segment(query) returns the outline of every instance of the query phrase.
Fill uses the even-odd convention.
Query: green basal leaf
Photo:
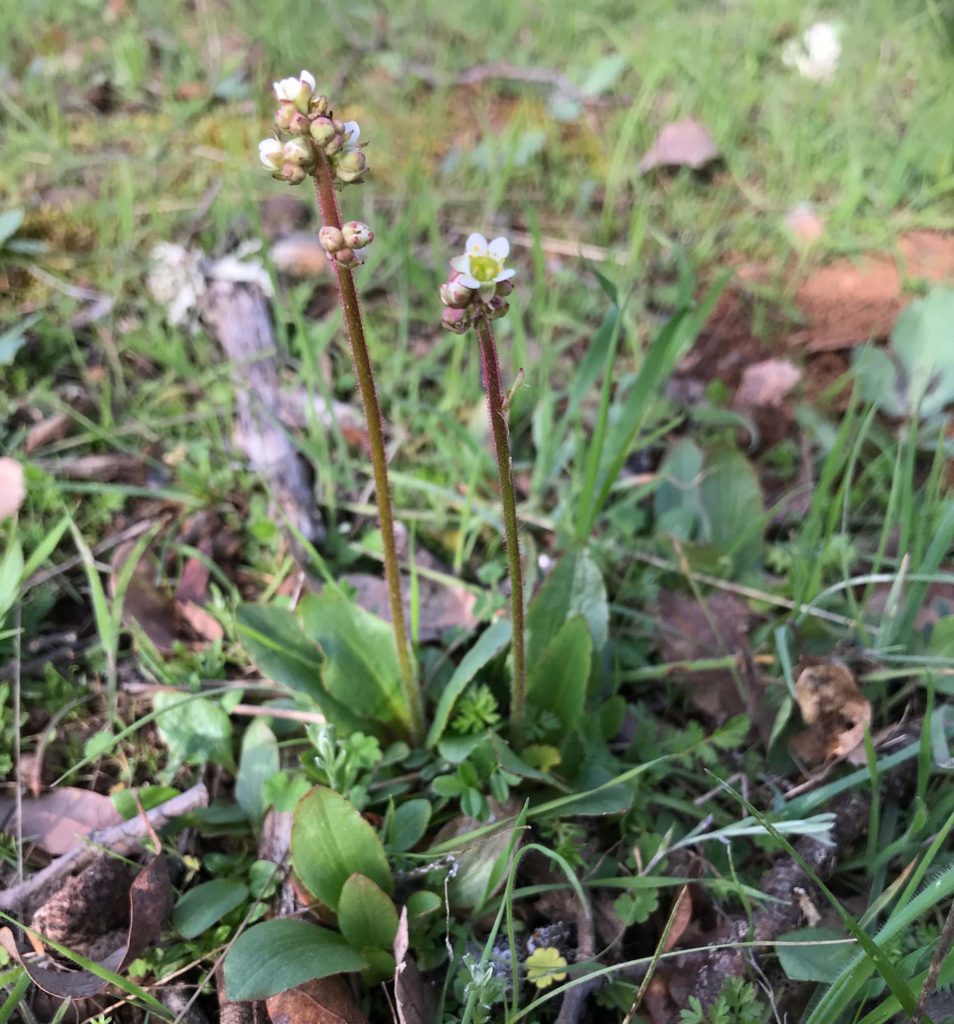
[[[238,773],[235,785],[236,800],[253,822],[261,821],[267,807],[265,788],[266,782],[280,770],[278,743],[275,736],[264,718],[254,718],[246,730],[243,739]]]
[[[340,930],[353,948],[362,949],[390,950],[398,927],[398,914],[390,897],[367,876],[355,872],[346,881],[341,891],[338,907],[338,922]]]
[[[828,928],[810,927],[796,930],[779,936],[775,950],[782,968],[790,980],[833,983],[843,970],[858,954],[858,944],[848,937],[847,932]]]
[[[408,731],[412,717],[404,696],[392,627],[388,622],[366,611],[339,593],[327,592],[305,597],[300,604],[299,612],[304,632],[321,649],[326,659],[322,672],[322,682],[327,693],[342,707],[361,709],[361,715],[368,720]],[[382,729],[378,726],[370,731],[379,736]]]
[[[591,664],[592,644],[589,628],[581,615],[577,615],[566,622],[540,658],[533,662],[527,683],[527,702],[533,709],[551,711],[561,723],[561,733],[546,738],[559,739],[578,727],[583,713]]]
[[[214,879],[191,888],[179,899],[173,911],[173,925],[183,938],[190,939],[199,936],[229,913],[248,899],[249,891],[245,884],[236,880],[224,879]]]
[[[424,837],[432,812],[431,803],[425,799],[419,798],[405,801],[396,808],[391,819],[388,835],[388,843],[396,852],[404,852],[412,849]]]
[[[368,965],[367,960],[349,946],[343,936],[311,923],[291,918],[281,918],[254,925],[241,934],[226,955],[224,969],[226,991],[229,999],[236,1002],[265,999],[309,981],[337,974],[364,970]]]
[[[599,569],[585,550],[570,553],[564,557],[551,572],[530,605],[527,614],[527,663],[532,669],[568,619],[581,614],[589,629],[593,649],[599,651],[605,643],[608,635],[609,610],[605,586]]]
[[[291,844],[292,863],[297,874],[306,887],[314,896],[331,909],[337,911],[343,886],[354,872],[367,876],[389,895],[393,890],[393,880],[382,843],[374,829],[343,796],[323,786],[315,786],[301,801],[295,810]]]

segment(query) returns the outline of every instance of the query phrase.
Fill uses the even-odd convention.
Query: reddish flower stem
[[[501,384],[499,363],[493,332],[488,317],[479,315],[475,325],[479,341],[482,374],[486,392],[493,448],[498,468],[511,595],[513,670],[511,690],[511,723],[512,737],[516,745],[522,744],[525,715],[526,689],[525,639],[522,567],[519,545],[515,490],[513,480],[509,436],[508,413]]]
[[[340,302],[347,331],[357,380],[365,414],[382,539],[385,572],[394,635],[405,697],[410,715],[410,739],[415,743],[422,742],[424,735],[424,717],[422,697],[417,677],[412,663],[402,600],[400,574],[394,534],[394,519],[380,406],[364,331],[358,296],[351,270],[334,262]],[[315,174],[315,188],[323,223],[340,229],[342,225],[335,189],[332,169],[326,156],[320,152]]]

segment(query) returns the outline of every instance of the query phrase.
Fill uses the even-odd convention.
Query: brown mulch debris
[[[806,326],[789,337],[789,346],[806,348],[810,352],[820,352],[854,346],[888,336],[900,312],[916,296],[904,290],[906,282],[919,279],[933,282],[954,281],[954,233],[911,231],[898,241],[897,255],[879,254],[853,259],[841,259],[817,269],[806,279],[797,292],[796,301],[806,321]]]

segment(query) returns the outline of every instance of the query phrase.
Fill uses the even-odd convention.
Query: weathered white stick
[[[136,843],[151,831],[208,803],[209,797],[206,786],[199,784],[147,812],[113,827],[89,833],[86,842],[75,847],[23,882],[0,892],[0,910],[17,911],[27,905],[34,896],[52,883],[83,868],[102,854],[102,848],[114,849]]]

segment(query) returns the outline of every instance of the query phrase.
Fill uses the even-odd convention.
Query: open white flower
[[[283,156],[283,144],[277,139],[271,138],[260,141],[258,149],[260,161],[266,168],[273,171],[281,168],[284,161]]]
[[[485,237],[478,233],[468,236],[465,253],[450,261],[452,268],[459,273],[458,281],[465,286],[479,291],[481,300],[487,303],[494,295],[498,284],[515,276],[515,270],[503,268],[510,249],[508,240],[501,236],[488,243]]]
[[[787,66],[795,67],[802,77],[815,81],[826,81],[832,78],[837,69],[842,51],[839,26],[829,22],[817,22],[804,32],[801,37],[789,40],[783,49],[782,56],[783,63]]]
[[[315,78],[309,71],[302,70],[299,77],[290,77],[274,83],[274,89],[277,99],[281,102],[292,102],[298,110],[305,115],[308,111],[309,103],[316,86]]]

